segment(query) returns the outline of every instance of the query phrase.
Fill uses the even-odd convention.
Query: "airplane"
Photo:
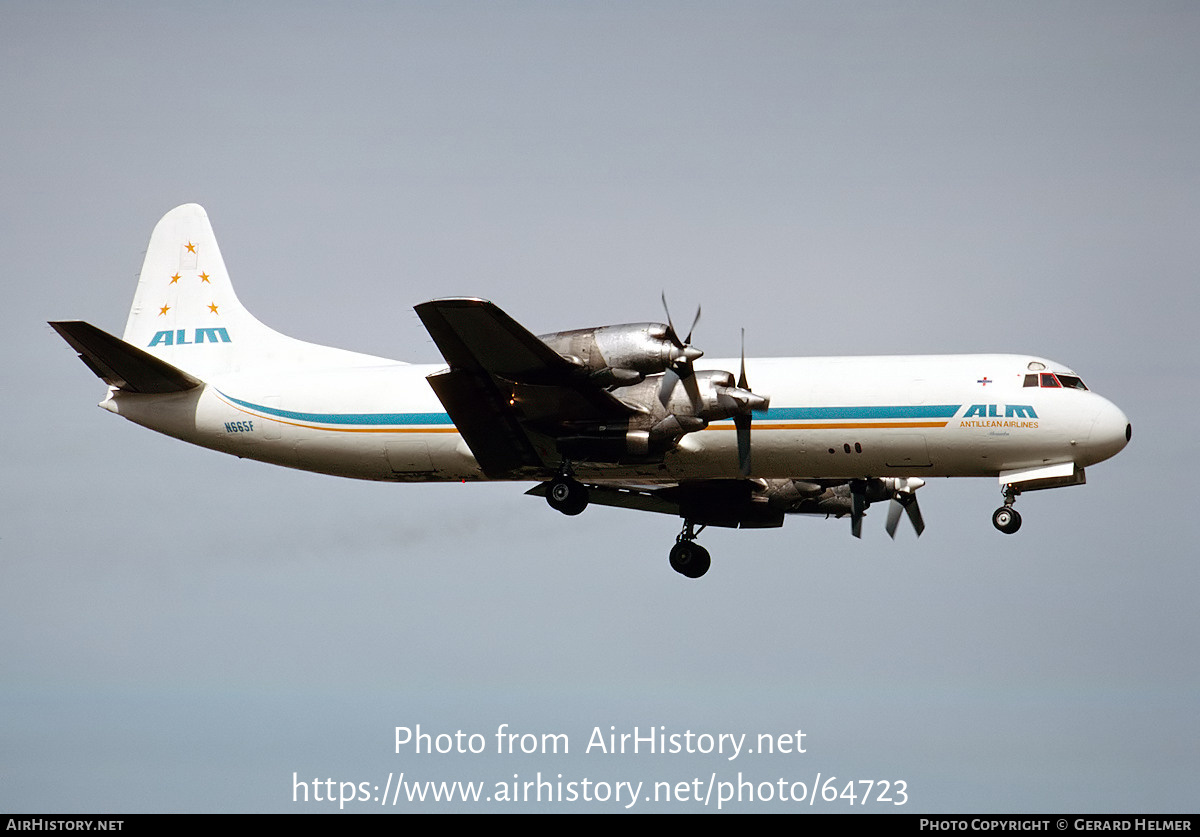
[[[1131,423],[1117,406],[1089,389],[1074,371],[1049,359],[1017,354],[921,356],[745,358],[727,359],[708,360],[692,343],[692,329],[682,339],[671,321],[613,325],[535,336],[491,302],[474,298],[436,299],[414,307],[446,363],[416,365],[295,340],[262,324],[238,302],[205,209],[190,203],[167,212],[152,234],[122,338],[79,320],[49,323],[109,388],[98,406],[145,427],[203,447],[283,466],[353,478],[397,482],[501,480],[537,482],[529,491],[563,514],[576,515],[592,504],[677,515],[684,523],[669,553],[670,566],[685,577],[700,578],[711,566],[710,554],[695,541],[704,527],[780,527],[789,513],[849,518],[855,538],[870,505],[888,502],[886,530],[894,539],[900,516],[907,515],[918,537],[925,527],[915,492],[934,476],[998,478],[1004,502],[993,514],[994,528],[1011,535],[1022,525],[1013,503],[1021,492],[1085,484],[1085,468],[1119,453],[1131,439]]]

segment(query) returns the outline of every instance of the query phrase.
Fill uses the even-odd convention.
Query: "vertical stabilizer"
[[[207,214],[200,205],[186,204],[169,211],[154,227],[123,336],[124,341],[202,379],[209,380],[215,375],[254,369],[333,364],[360,365],[378,359],[295,340],[264,326],[243,307],[235,294]]]

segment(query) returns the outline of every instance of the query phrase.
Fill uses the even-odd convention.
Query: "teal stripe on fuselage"
[[[220,393],[223,397],[236,404],[274,417],[325,424],[344,425],[392,426],[397,425],[430,425],[453,426],[447,413],[315,413],[283,410],[253,403],[234,398],[224,393]]]
[[[771,408],[764,413],[755,413],[756,420],[777,421],[792,420],[935,419],[948,419],[954,417],[961,405],[895,405],[891,406],[795,407]],[[236,404],[278,418],[332,425],[401,426],[422,425],[453,426],[447,413],[318,413],[283,410],[246,401],[221,393],[223,397]]]
[[[894,406],[791,407],[771,408],[764,413],[755,413],[755,419],[776,420],[839,420],[862,419],[916,419],[953,418],[962,405],[898,405]]]

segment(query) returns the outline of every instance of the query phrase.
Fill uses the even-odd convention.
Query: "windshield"
[[[1072,375],[1057,373],[1042,372],[1037,374],[1029,374],[1025,376],[1023,386],[1027,387],[1056,388],[1067,388],[1087,391],[1089,389],[1079,377]]]

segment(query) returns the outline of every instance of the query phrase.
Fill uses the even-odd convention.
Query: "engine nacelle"
[[[769,399],[737,386],[731,372],[716,370],[696,371],[694,389],[685,382],[677,382],[672,388],[666,408],[671,412],[680,415],[691,415],[709,422],[768,409]]]
[[[759,495],[765,497],[769,506],[791,514],[807,514],[840,517],[852,513],[852,500],[849,486],[845,484],[827,487],[817,483],[791,479],[761,480],[764,486]]]
[[[792,479],[774,479],[761,481],[764,487],[762,493],[773,507],[788,510],[803,500],[813,499],[818,497],[827,491],[826,487],[818,483]]]
[[[538,335],[550,348],[581,368],[592,372],[598,382],[604,385],[627,386],[638,382],[648,375],[662,372],[677,362],[694,360],[702,356],[703,352],[690,346],[679,346],[672,340],[669,326],[659,323],[634,323]]]
[[[657,459],[665,451],[673,447],[681,436],[706,424],[698,419],[685,418],[681,421],[672,416],[653,424],[643,417],[636,417],[626,425],[611,425],[603,429],[584,430],[556,439],[558,451],[564,458],[577,462],[629,463]]]

